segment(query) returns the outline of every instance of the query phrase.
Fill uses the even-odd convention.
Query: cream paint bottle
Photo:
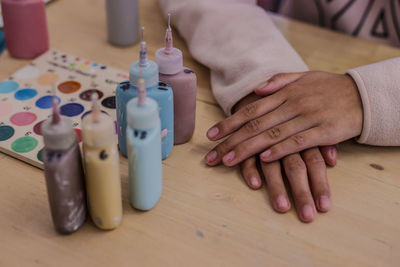
[[[97,95],[93,102],[92,112],[84,117],[82,121],[82,130],[83,152],[85,165],[87,194],[90,214],[95,225],[101,229],[108,230],[113,229],[119,226],[122,220],[122,210],[121,187],[119,165],[119,154],[117,146],[117,137],[115,133],[114,123],[111,117],[101,112],[97,102]]]

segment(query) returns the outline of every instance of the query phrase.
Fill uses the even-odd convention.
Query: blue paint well
[[[19,88],[19,84],[17,82],[10,80],[5,80],[7,81],[0,82],[0,94],[7,94],[12,92]]]
[[[35,97],[38,93],[35,89],[27,88],[19,90],[14,94],[15,99],[22,101],[31,99]]]
[[[65,116],[72,117],[76,116],[80,114],[84,111],[84,107],[80,104],[76,103],[69,103],[60,107],[60,113]]]
[[[43,109],[48,109],[52,107],[52,101],[54,96],[52,95],[47,95],[38,99],[35,104],[38,108]],[[56,97],[58,104],[61,102],[60,98],[56,96]]]
[[[0,141],[5,141],[7,140],[13,136],[15,132],[13,128],[10,126],[0,126]]]

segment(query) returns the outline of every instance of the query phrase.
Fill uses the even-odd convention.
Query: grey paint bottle
[[[127,46],[132,45],[138,42],[139,38],[139,11],[138,0],[106,0],[107,25],[108,39],[111,44],[119,46]]]

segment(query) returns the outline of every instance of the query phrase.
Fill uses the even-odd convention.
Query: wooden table
[[[149,212],[140,212],[132,209],[128,201],[127,160],[121,159],[124,215],[122,226],[113,231],[100,231],[89,221],[74,235],[62,236],[55,233],[50,217],[43,171],[0,153],[0,266],[239,266],[400,266],[400,148],[387,148],[364,146],[351,142],[340,145],[338,165],[328,171],[334,202],[332,211],[326,214],[319,214],[313,224],[304,224],[299,221],[293,209],[286,215],[277,214],[271,209],[265,189],[252,192],[242,181],[237,168],[207,168],[202,158],[213,145],[205,137],[205,129],[224,117],[211,93],[208,70],[192,59],[182,39],[175,34],[175,45],[184,51],[186,65],[194,69],[198,75],[197,118],[195,135],[189,143],[175,147],[171,156],[163,162],[163,195],[157,206]],[[138,46],[123,48],[110,46],[106,40],[104,1],[92,0],[58,0],[47,6],[48,21],[52,48],[99,61],[115,67],[127,70],[130,63],[138,57]],[[277,17],[274,21],[311,68],[342,73],[347,69],[400,55],[399,49],[360,40],[305,24]],[[147,27],[146,36],[151,56],[163,43],[165,24],[155,0],[141,0],[141,23]],[[4,79],[29,61],[11,59],[6,51],[0,58],[0,78]],[[371,163],[382,166],[382,170],[371,167]]]

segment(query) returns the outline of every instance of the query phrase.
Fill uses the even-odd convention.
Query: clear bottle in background
[[[106,0],[106,7],[107,27],[108,39],[111,44],[119,46],[127,46],[136,44],[139,40],[139,11],[138,0]]]
[[[180,144],[188,142],[191,138],[194,132],[195,125],[196,105],[196,97],[197,79],[195,73],[190,69],[183,66],[183,59],[182,52],[178,49],[173,47],[172,31],[170,25],[170,14],[168,17],[168,27],[166,31],[165,43],[165,47],[157,50],[155,56],[156,62],[159,67],[159,77],[160,81],[166,83],[172,87],[174,98],[174,144]]]
[[[146,43],[142,40],[140,51],[140,60],[133,62],[130,67],[130,81],[125,81],[119,84],[116,90],[116,106],[117,118],[118,140],[119,148],[123,156],[127,157],[126,139],[127,117],[126,107],[128,102],[138,94],[138,81],[141,73],[146,85],[147,95],[156,101],[159,107],[159,115],[161,123],[162,159],[168,158],[172,150],[174,141],[174,131],[173,94],[172,89],[169,85],[159,82],[159,76],[158,65],[153,61],[147,59],[147,52]]]
[[[82,166],[82,161],[77,137],[72,125],[72,121],[68,118],[60,115],[57,105],[57,100],[54,99],[52,116],[43,123],[41,130],[44,139],[43,160],[49,203],[54,226],[59,233],[66,234],[70,234],[79,229],[86,219],[87,210],[86,203],[86,195],[84,183],[84,174]]]
[[[36,57],[47,51],[49,48],[49,43],[44,0],[1,0],[1,5],[4,24],[4,32],[7,49],[12,57],[18,58],[31,59]]]
[[[130,202],[134,208],[142,210],[149,210],[154,207],[161,197],[162,187],[162,165],[161,150],[160,127],[161,125],[159,117],[158,105],[156,101],[150,98],[146,97],[146,90],[145,81],[141,78],[138,82],[138,97],[134,98],[128,102],[127,109],[127,121],[128,125],[126,134],[128,154],[129,174]]]
[[[101,112],[97,102],[97,96],[93,101],[92,112],[84,117],[82,121],[82,133],[83,151],[86,176],[85,175],[88,203],[90,215],[95,225],[101,229],[110,230],[119,226],[122,220],[122,206],[119,155],[117,144],[117,137],[115,133],[115,129],[114,122],[109,115]]]

